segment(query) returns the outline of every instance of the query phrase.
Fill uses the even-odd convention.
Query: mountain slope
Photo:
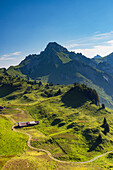
[[[95,59],[95,61],[100,62],[105,62],[109,64],[113,67],[113,53],[110,54],[106,56],[101,58]]]
[[[19,76],[24,77],[22,78],[40,79],[40,77],[47,76],[53,72],[57,69],[62,66],[66,63],[68,63],[71,61],[76,61],[76,60],[86,64],[88,64],[92,66],[95,66],[95,63],[81,54],[75,54],[74,52],[70,52],[65,48],[58,44],[54,42],[48,44],[44,51],[42,51],[39,55],[35,55],[37,54],[27,56],[19,65],[15,67],[11,66],[7,71],[10,75]]]
[[[104,57],[98,58],[93,58],[92,61],[93,61],[97,64],[96,67],[96,68],[105,72],[112,75],[113,77],[113,53],[110,54]]]
[[[46,82],[52,82],[55,84],[71,84],[75,82],[87,84],[90,87],[96,88],[97,92],[99,92],[99,96],[102,103],[104,101],[107,106],[112,107],[113,104],[112,99],[113,93],[113,89],[112,85],[113,83],[112,70],[112,68],[110,72],[109,65],[107,64],[101,63],[97,64],[96,59],[95,60],[91,60],[87,58],[80,53],[69,52],[67,49],[58,44],[54,42],[52,44],[52,42],[47,45],[47,46],[44,51],[42,51],[39,55],[33,54],[35,55],[30,55],[23,60],[19,65],[14,67],[14,66],[10,67],[7,71],[7,73],[14,76],[18,76],[25,79],[40,80]],[[105,71],[106,68],[106,73]],[[100,92],[103,91],[102,93]]]
[[[68,54],[68,51],[64,48],[56,43],[49,43],[44,51],[39,54],[41,55],[30,55],[23,60],[19,65],[20,66],[14,67],[10,67],[8,70],[8,72],[10,75],[13,69],[18,73],[18,71],[22,73],[20,74],[27,75],[28,78],[34,79],[39,79],[39,77],[46,76],[48,75],[58,67],[64,62],[64,63],[67,62],[63,59],[70,60],[72,60],[65,56]]]
[[[31,92],[22,94],[25,95],[30,95],[30,97],[35,96],[35,101],[31,103],[21,101],[21,99],[15,99],[16,103],[11,98],[8,103],[8,101],[4,101],[4,105],[6,109],[2,110],[0,115],[1,125],[0,131],[1,143],[1,150],[0,164],[3,169],[12,169],[16,167],[19,169],[26,168],[37,169],[42,169],[44,166],[46,170],[52,163],[52,168],[62,169],[79,169],[77,164],[73,164],[69,162],[79,162],[88,161],[92,159],[97,156],[107,152],[113,150],[113,111],[109,109],[100,107],[93,104],[93,99],[98,96],[92,95],[96,91],[89,88],[84,85],[77,84],[71,85],[63,85],[49,86],[48,90],[44,83],[37,89],[33,90],[33,86]],[[111,168],[110,160],[112,164],[113,157],[110,153],[104,157],[100,158],[90,164],[87,164],[87,169],[92,169],[92,165],[96,168],[103,168],[104,166],[108,169]],[[16,122],[20,121],[23,122],[32,120],[39,120],[39,125],[28,127],[22,128],[18,128],[15,130],[23,133],[20,134],[11,130],[12,123],[10,121]],[[55,159],[68,161],[68,163],[62,163],[62,168],[58,161],[51,162],[51,156],[50,158],[45,154],[39,151],[37,152],[26,147],[27,139],[26,133],[29,134],[31,142],[28,142],[35,148],[49,151]],[[49,97],[42,95],[45,91],[51,93],[56,91],[60,88],[62,93],[56,96]],[[104,134],[105,129],[103,126],[103,122],[105,127],[107,123],[109,125],[110,131]],[[14,148],[10,149],[13,144],[14,142]],[[106,119],[106,124],[104,122],[105,117]],[[5,131],[6,135],[3,135]],[[9,137],[12,139],[9,141]],[[8,162],[5,164],[6,160]],[[10,118],[9,120],[6,118]],[[69,164],[69,168],[67,167]]]

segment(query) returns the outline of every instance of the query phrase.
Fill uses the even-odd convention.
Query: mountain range
[[[47,46],[44,51],[42,51],[39,55],[35,54],[30,55],[25,58],[19,65],[9,67],[6,72],[10,75],[20,77],[24,79],[31,80],[37,80],[48,83],[53,82],[53,84],[71,84],[77,82],[83,84],[85,84],[92,88],[96,89],[99,95],[101,103],[105,103],[108,107],[113,108],[113,103],[112,99],[113,95],[113,53],[105,57],[95,57],[92,59],[90,59],[86,57],[80,53],[76,53],[68,51],[67,49],[60,45],[55,42],[50,42]]]
[[[94,56],[94,60],[95,59],[101,58],[101,56],[97,54],[98,55]]]

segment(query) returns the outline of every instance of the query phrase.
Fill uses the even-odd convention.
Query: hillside
[[[96,68],[105,72],[113,76],[113,53],[110,54],[104,57],[98,58],[93,58],[92,61],[93,61],[97,64]]]
[[[18,78],[20,77],[14,77],[9,75],[6,71],[6,69],[0,69],[0,98],[4,97],[12,93],[12,92],[19,91],[25,88],[27,85],[27,83],[29,87],[29,82],[28,84],[25,80]]]
[[[104,57],[98,58],[93,59],[97,62],[105,62],[109,64],[113,67],[113,53],[110,54]]]
[[[11,131],[11,121],[16,122],[22,121],[21,122],[33,120],[39,120],[39,125],[25,128],[17,129],[20,132],[29,134],[32,136],[31,143],[33,147],[47,150],[56,158],[60,160],[70,161],[75,162],[79,162],[86,161],[108,151],[113,150],[113,145],[112,147],[113,139],[112,135],[113,133],[113,112],[109,109],[100,107],[95,105],[94,103],[98,104],[98,96],[95,90],[91,89],[86,86],[75,83],[74,85],[59,85],[53,86],[49,83],[48,85],[44,83],[40,86],[39,83],[30,85],[32,88],[28,89],[22,88],[19,91],[18,89],[12,92],[4,97],[0,99],[0,103],[4,105],[6,109],[2,110],[0,116],[1,124],[4,124],[7,132],[8,127],[9,134],[19,135],[19,133]],[[104,168],[106,169],[112,167],[111,163],[113,158],[112,157],[112,152],[103,157],[98,160],[88,164],[73,164],[61,163],[52,160],[44,153],[29,149],[25,148],[23,149],[23,145],[21,142],[20,148],[17,153],[12,154],[12,150],[10,148],[7,152],[7,159],[3,156],[6,151],[2,148],[0,158],[2,168],[4,164],[4,169],[13,168],[14,166],[20,168],[24,165],[26,168],[28,164],[29,166],[35,168],[33,169],[44,167],[46,170],[48,167],[52,169],[57,167],[63,169],[79,168],[86,168],[91,169],[93,164],[93,168]],[[104,132],[105,128],[102,127],[105,117],[110,130],[105,136]],[[23,139],[24,136],[20,139],[26,143],[26,138]],[[5,116],[7,119],[7,123],[4,123]],[[5,142],[7,142],[9,138],[5,138]],[[0,134],[4,135],[1,133],[2,129],[0,127]],[[15,140],[20,137],[15,136]],[[10,145],[13,144],[10,140]],[[9,126],[5,126],[6,124]]]
[[[23,78],[37,80],[41,80],[44,76],[46,82],[51,82],[47,79],[50,79],[50,75],[54,73],[56,70],[60,69],[64,65],[74,61],[78,61],[78,62],[93,66],[95,66],[95,63],[81,54],[72,52],[70,52],[65,48],[58,44],[54,42],[48,44],[44,51],[43,51],[38,55],[35,54],[27,56],[18,66],[12,66],[7,70],[8,74],[15,76],[19,76]],[[76,65],[75,66],[76,68]],[[69,85],[69,82],[68,83]]]
[[[113,108],[113,103],[112,99],[113,93],[113,89],[112,85],[113,83],[113,79],[112,75],[113,73],[113,69],[107,64],[101,63],[97,64],[96,60],[100,60],[99,59],[95,59],[91,60],[84,56],[80,53],[69,52],[67,49],[60,45],[55,42],[50,42],[47,46],[44,51],[43,51],[38,55],[35,54],[27,56],[18,66],[12,66],[8,68],[7,73],[12,76],[15,76],[20,77],[26,80],[36,80],[48,83],[52,82],[54,84],[71,84],[75,82],[82,83],[86,84],[88,86],[96,89],[99,95],[100,101],[101,103],[105,103],[107,107],[112,108]]]

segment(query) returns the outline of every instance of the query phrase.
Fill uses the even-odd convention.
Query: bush
[[[67,123],[64,121],[60,123],[59,123],[58,127],[61,127],[65,125]]]
[[[46,89],[49,89],[49,85],[47,83],[45,86]]]
[[[105,109],[105,104],[102,104],[102,109]]]
[[[55,96],[61,95],[61,90],[59,89],[55,94]]]
[[[53,126],[54,126],[60,123],[62,120],[61,118],[58,118],[54,119],[54,121],[50,124]]]

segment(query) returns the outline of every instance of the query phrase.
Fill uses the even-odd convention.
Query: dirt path
[[[18,108],[14,109],[17,110],[21,111],[21,113],[26,113],[24,111]]]
[[[41,149],[36,148],[32,146],[31,147],[31,143],[30,145],[32,137],[29,133],[23,132],[21,132],[15,129],[15,125],[13,125],[12,128],[13,131],[25,134],[25,135],[29,136],[28,143],[28,147],[34,150],[43,152],[47,153],[47,154],[52,160],[62,163],[70,163],[81,164],[90,163],[103,156],[104,156],[109,153],[113,152],[113,150],[107,152],[98,156],[97,156],[90,160],[89,161],[79,162],[64,161],[59,160],[53,157],[51,153],[47,150]],[[8,116],[10,120],[14,123],[15,123],[14,119],[10,117],[12,116],[11,115],[9,116]],[[18,109],[21,111],[23,110]]]

